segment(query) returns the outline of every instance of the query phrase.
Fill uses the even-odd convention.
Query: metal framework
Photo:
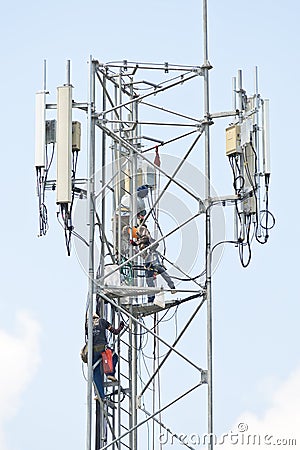
[[[149,179],[156,179],[151,187],[152,203],[144,220],[156,235],[155,246],[158,242],[169,249],[169,239],[179,243],[183,228],[192,222],[204,220],[206,208],[200,195],[199,178],[189,185],[180,180],[179,171],[187,163],[189,155],[198,150],[200,137],[208,134],[209,122],[205,116],[199,120],[165,106],[161,106],[162,96],[172,90],[172,101],[176,95],[174,89],[204,77],[208,67],[194,67],[160,64],[131,63],[126,61],[104,64],[91,60],[91,88],[89,125],[90,135],[89,207],[91,225],[97,211],[102,235],[99,265],[95,266],[94,257],[90,258],[89,320],[92,327],[92,314],[95,308],[94,295],[102,314],[115,324],[117,315],[128,323],[128,328],[116,344],[120,358],[117,384],[108,383],[107,391],[113,401],[117,398],[114,409],[102,407],[97,403],[97,425],[96,448],[124,447],[138,449],[138,437],[150,421],[153,426],[151,444],[155,449],[159,440],[159,430],[166,428],[170,431],[170,425],[166,426],[162,420],[162,412],[174,406],[181,398],[191,395],[200,385],[208,383],[207,370],[191,360],[176,346],[208,298],[208,290],[203,281],[188,274],[176,263],[176,272],[186,279],[172,296],[170,288],[163,287],[152,288],[147,286],[143,275],[142,250],[136,251],[124,242],[123,227],[135,225],[137,211],[135,194],[138,185],[149,184]],[[163,369],[174,354],[196,370],[198,377],[196,384],[181,391],[162,406],[159,398],[164,389]],[[171,190],[177,199],[184,195],[193,202],[190,212],[181,223],[171,227],[165,223],[163,233],[157,219],[164,196]],[[194,302],[191,315],[174,341],[170,342],[159,329],[160,314],[165,315],[168,309],[182,307],[190,302]],[[153,348],[153,367],[139,368],[143,344],[139,342],[146,333],[148,342],[145,348]],[[183,150],[172,172],[165,170],[164,155],[173,153],[178,141]],[[100,132],[99,146],[103,149],[100,160],[102,189],[94,190],[96,170],[95,159],[97,152],[97,132]],[[171,295],[162,307],[158,304],[146,302],[149,293]],[[122,197],[126,191],[130,193],[131,203],[128,215],[122,216]],[[90,377],[88,413],[92,412],[92,385]],[[154,151],[158,152],[161,147],[161,166],[153,161]],[[94,224],[90,229],[90,245],[95,245]],[[88,439],[90,439],[92,416],[88,421]],[[97,107],[97,99],[101,99],[102,104]],[[107,156],[109,146],[111,150],[111,157]],[[168,251],[162,257],[167,261]],[[162,360],[161,349],[166,354]],[[88,440],[87,449],[92,445]],[[97,206],[96,198],[101,200]],[[140,388],[138,377],[142,380]],[[110,281],[115,274],[114,282]],[[173,438],[177,434],[172,431]]]
[[[192,422],[202,436],[206,435],[208,450],[214,446],[212,362],[212,292],[213,252],[219,252],[224,235],[212,232],[214,206],[230,204],[235,207],[235,235],[232,241],[240,249],[241,261],[246,266],[243,247],[249,250],[249,228],[254,224],[257,240],[262,243],[267,242],[269,226],[267,218],[262,225],[262,215],[269,218],[268,204],[262,206],[261,190],[263,184],[268,193],[269,179],[267,109],[257,90],[249,100],[242,86],[242,75],[239,71],[238,88],[234,79],[234,102],[232,111],[211,113],[209,99],[209,71],[212,67],[208,59],[207,15],[207,1],[203,0],[203,65],[192,66],[121,61],[101,63],[91,57],[89,67],[89,97],[87,102],[72,101],[70,108],[87,116],[87,179],[79,179],[76,174],[79,145],[70,136],[71,117],[68,110],[72,95],[69,62],[67,68],[67,82],[60,91],[62,105],[46,103],[46,79],[43,90],[37,97],[38,122],[42,124],[42,132],[37,134],[37,148],[58,144],[53,122],[45,120],[46,111],[58,109],[63,121],[58,128],[63,140],[57,160],[59,167],[56,180],[48,180],[50,164],[37,150],[36,161],[40,216],[40,234],[46,234],[45,190],[58,188],[61,175],[65,186],[57,199],[69,254],[71,238],[79,238],[76,248],[80,260],[83,247],[87,250],[88,297],[86,314],[88,349],[87,380],[87,429],[86,450],[127,448],[137,450],[147,436],[148,448],[161,448],[166,435],[192,449],[191,442],[185,441],[174,428],[174,417],[185,411],[182,423]],[[121,319],[127,323],[124,332],[110,343],[119,356],[117,381],[104,381],[108,404],[94,399],[92,354],[93,350],[93,314],[95,310],[116,327]],[[232,120],[227,135],[226,149],[233,169],[235,193],[224,197],[217,197],[211,185],[210,127],[215,119],[228,117]],[[147,185],[149,190],[147,207],[141,223],[146,224],[154,238],[148,249],[154,248],[176,284],[176,292],[158,279],[153,287],[146,282],[143,250],[133,246],[135,228],[138,224],[137,187]],[[178,110],[182,96],[191,99],[185,111]],[[125,208],[122,202],[125,194],[129,199]],[[148,303],[149,296],[155,296],[156,301]],[[195,347],[191,346],[191,330]],[[185,405],[193,403],[192,410]]]

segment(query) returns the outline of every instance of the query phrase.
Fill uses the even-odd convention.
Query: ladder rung
[[[103,381],[103,386],[106,387],[112,387],[119,386],[120,382],[119,384],[119,381],[113,381],[115,382],[109,381],[105,381],[104,383]]]

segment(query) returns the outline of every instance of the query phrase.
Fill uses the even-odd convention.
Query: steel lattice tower
[[[210,112],[209,91],[209,72],[212,67],[208,59],[207,16],[207,1],[203,0],[203,64],[193,66],[122,61],[102,63],[91,57],[89,63],[89,97],[86,103],[73,101],[69,64],[66,84],[58,89],[58,100],[56,105],[46,103],[46,86],[37,96],[37,118],[36,162],[40,215],[40,234],[46,234],[44,210],[45,189],[55,189],[65,232],[68,251],[71,238],[80,237],[87,251],[88,295],[86,320],[88,349],[87,380],[87,450],[96,449],[138,449],[146,434],[149,446],[154,449],[162,447],[162,435],[167,433],[191,449],[172,428],[170,411],[180,415],[182,402],[199,395],[202,408],[187,411],[187,415],[199,415],[199,434],[208,435],[207,446],[212,450],[214,442],[213,416],[212,353],[212,257],[222,240],[222,235],[212,235],[214,205],[234,204],[236,225],[234,243],[238,246],[248,245],[247,236],[248,228],[253,225],[259,238],[267,240],[263,233],[270,228],[266,223],[262,228],[256,219],[263,211],[260,194],[263,182],[267,192],[269,184],[268,132],[266,124],[268,118],[267,101],[263,102],[257,92],[249,100],[242,86],[241,72],[234,90],[238,103],[231,111],[216,113]],[[126,322],[126,330],[111,342],[119,357],[117,381],[104,383],[110,405],[94,400],[92,355],[93,315],[96,311],[116,327],[121,319]],[[149,248],[159,246],[157,251],[176,283],[176,292],[158,278],[154,288],[146,284],[143,252],[133,246],[138,210],[137,188],[147,184],[149,200],[144,221],[155,238]],[[226,152],[234,167],[235,194],[217,197],[211,185],[210,129],[216,119],[229,117],[233,121],[226,133]],[[72,124],[73,109],[86,116],[88,166],[86,179],[77,179],[76,174],[80,129],[77,122]],[[57,146],[57,180],[49,180],[44,150],[51,142]],[[169,324],[164,322],[165,317],[174,317],[178,309],[183,319],[173,338]],[[46,110],[57,109],[57,124],[46,120]],[[182,95],[191,97],[189,107],[182,111],[178,106]],[[193,253],[192,246],[184,253],[185,240],[188,233],[197,251]],[[196,348],[191,348],[189,334],[192,330]],[[157,302],[148,302],[148,295],[156,295]],[[124,207],[123,196],[128,195],[129,203]],[[186,369],[193,373],[186,383]],[[152,356],[147,363],[146,352],[150,350]],[[170,375],[175,369],[176,373],[170,384]],[[198,331],[200,315],[203,327]],[[250,156],[252,147],[256,158]],[[262,110],[262,126],[259,116]],[[193,256],[189,262],[187,253]]]

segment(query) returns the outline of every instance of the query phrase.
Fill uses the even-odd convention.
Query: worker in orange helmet
[[[155,242],[145,224],[140,226],[132,229],[132,235],[135,240],[131,239],[131,244],[139,247],[139,250],[145,250],[142,254],[145,262],[145,269],[146,282],[148,287],[155,287],[154,278],[157,274],[161,275],[168,285],[172,293],[175,293],[175,286],[173,281],[162,264],[157,250],[159,244],[155,244],[148,248],[152,244]],[[148,302],[153,303],[156,295],[148,295]]]

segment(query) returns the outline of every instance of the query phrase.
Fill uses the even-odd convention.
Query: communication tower
[[[233,80],[233,105],[231,111],[211,112],[209,98],[209,72],[212,67],[208,58],[207,31],[207,1],[203,0],[203,31],[204,53],[203,64],[191,66],[181,64],[133,62],[125,60],[103,63],[91,57],[89,63],[89,93],[87,101],[77,101],[71,81],[69,60],[67,64],[66,83],[57,88],[57,102],[47,102],[46,76],[42,92],[36,93],[36,154],[35,161],[39,207],[39,235],[45,235],[48,230],[46,191],[55,191],[59,218],[64,231],[68,255],[73,241],[76,252],[88,275],[88,290],[85,322],[88,353],[87,372],[87,434],[86,449],[137,449],[147,438],[148,446],[154,449],[161,448],[166,435],[193,449],[172,426],[175,415],[182,415],[183,424],[197,418],[199,434],[207,435],[207,448],[213,449],[212,320],[212,276],[215,256],[220,254],[222,243],[231,241],[238,249],[242,265],[246,267],[250,263],[252,237],[264,244],[275,221],[268,207],[270,171],[268,113],[269,101],[260,97],[256,72],[255,94],[248,96],[242,84],[242,71]],[[93,316],[95,312],[117,327],[121,319],[127,324],[124,331],[109,342],[119,356],[116,381],[103,378],[106,397],[104,402],[94,398],[92,353],[93,349]],[[226,153],[232,170],[234,191],[223,197],[214,192],[211,182],[211,157],[210,130],[216,120],[227,118]],[[232,206],[234,221],[234,235],[227,241],[213,222],[219,213],[218,224],[222,219],[222,207]],[[155,281],[149,274],[146,256],[153,253],[175,284],[175,289],[158,274]],[[145,249],[135,245],[139,240],[138,233],[145,224],[153,239]],[[85,149],[88,156],[87,177],[78,178],[77,169]],[[141,213],[139,191],[146,189],[145,211]],[[178,108],[183,97],[190,99],[183,109]],[[49,178],[56,163],[56,176]],[[56,118],[46,119],[50,111]]]

